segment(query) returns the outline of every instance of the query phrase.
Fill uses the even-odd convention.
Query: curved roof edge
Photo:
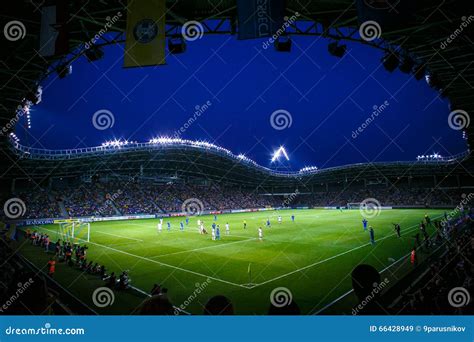
[[[54,150],[52,149],[41,149],[28,147],[20,144],[18,139],[11,138],[10,141],[12,150],[20,158],[32,160],[66,160],[86,158],[99,155],[117,153],[139,151],[137,152],[158,151],[165,151],[168,149],[179,149],[199,151],[210,153],[242,164],[252,169],[264,172],[273,176],[280,176],[297,178],[312,175],[347,169],[366,165],[369,163],[357,163],[320,169],[316,167],[305,167],[297,171],[277,171],[261,165],[242,154],[236,155],[229,150],[220,146],[204,141],[197,141],[182,139],[163,137],[151,139],[148,143],[133,142],[118,140],[110,141],[105,143],[100,146],[83,148]],[[464,153],[432,160],[397,161],[387,162],[375,162],[369,164],[389,166],[409,166],[416,164],[447,165],[460,162],[465,159],[470,155],[470,151],[465,151]]]

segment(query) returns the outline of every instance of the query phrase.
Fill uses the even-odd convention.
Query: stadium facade
[[[236,155],[224,148],[212,144],[187,140],[162,138],[145,143],[108,144],[96,147],[60,150],[51,150],[26,147],[15,141],[11,140],[11,150],[18,159],[21,171],[15,178],[22,178],[23,171],[30,178],[81,177],[105,175],[124,177],[146,178],[164,182],[193,183],[214,182],[220,184],[262,189],[262,191],[283,192],[293,191],[299,187],[309,191],[327,191],[335,185],[343,183],[350,187],[353,182],[355,187],[375,185],[419,186],[428,188],[443,187],[449,188],[474,186],[474,181],[467,170],[468,153],[441,159],[391,162],[361,163],[320,169],[310,168],[294,172],[276,171],[260,165],[250,159],[240,155]]]

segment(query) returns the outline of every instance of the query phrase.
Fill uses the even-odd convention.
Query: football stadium
[[[22,1],[2,8],[1,98],[1,239],[0,310],[3,315],[462,315],[473,314],[474,188],[470,116],[473,111],[474,57],[473,33],[474,19],[460,1],[390,1],[386,0],[292,1],[197,0],[63,1]]]

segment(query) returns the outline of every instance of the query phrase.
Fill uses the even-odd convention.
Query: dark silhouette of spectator
[[[4,314],[39,315],[52,314],[50,306],[55,298],[48,295],[48,288],[44,278],[40,277],[32,272],[26,272],[24,275],[20,276],[20,283],[24,284],[29,283],[30,285],[22,292],[21,296],[17,301],[16,299]],[[17,290],[16,286],[13,294]]]
[[[174,308],[169,299],[161,295],[157,295],[149,298],[144,301],[140,306],[136,312],[140,315],[174,315]]]
[[[116,277],[114,272],[112,272],[109,277],[105,279],[106,283],[106,286],[112,289],[116,288],[115,287],[116,281]]]
[[[233,306],[231,302],[227,297],[220,295],[211,298],[206,304],[204,308],[204,315],[233,315],[234,311]]]
[[[353,312],[355,311],[359,314],[382,314],[386,313],[380,299],[380,291],[375,289],[379,286],[381,279],[379,272],[372,266],[366,264],[362,264],[355,267],[351,273],[353,289],[360,303],[354,308]]]
[[[159,295],[161,292],[161,286],[162,285],[154,283],[156,284],[153,285],[152,291],[151,289],[150,293],[152,296],[157,295]]]

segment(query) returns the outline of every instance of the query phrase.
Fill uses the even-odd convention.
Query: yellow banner
[[[53,223],[56,224],[67,223],[78,222],[78,220],[76,219],[57,219],[59,220],[54,220]]]
[[[124,67],[130,67],[145,66],[165,64],[165,27],[166,7],[165,0],[129,0],[128,5],[126,33],[126,43],[124,59]]]

